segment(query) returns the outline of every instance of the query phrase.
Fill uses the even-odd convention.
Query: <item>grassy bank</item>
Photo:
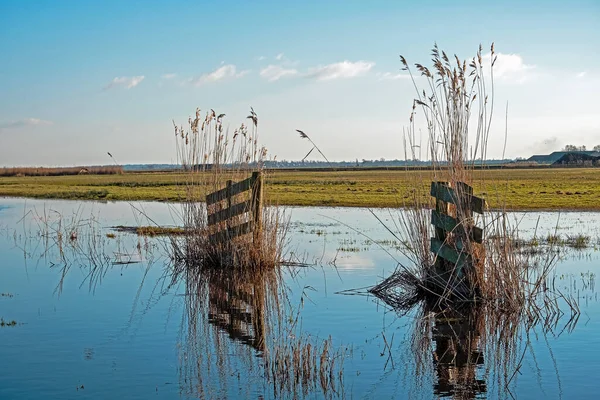
[[[421,181],[428,186],[433,176],[431,171],[375,170],[352,171],[275,171],[268,174],[266,188],[266,198],[283,205],[321,206],[398,207],[410,198],[415,181]],[[600,210],[600,169],[567,169],[550,168],[545,169],[516,169],[475,171],[475,193],[486,198],[492,207],[506,206],[510,210]],[[126,200],[179,201],[185,192],[182,183],[186,176],[178,173],[127,173],[120,175],[101,175],[0,177],[0,196],[93,200]]]

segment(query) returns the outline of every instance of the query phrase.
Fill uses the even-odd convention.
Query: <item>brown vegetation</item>
[[[106,175],[122,174],[124,169],[120,166],[90,166],[86,167],[22,167],[0,168],[0,177],[23,176],[60,176],[85,174]]]
[[[224,114],[217,115],[214,110],[209,111],[203,119],[198,108],[194,117],[189,119],[187,129],[175,126],[179,161],[186,172],[182,185],[185,190],[183,206],[183,229],[188,233],[180,240],[173,240],[173,256],[179,268],[204,268],[258,270],[273,268],[281,263],[287,225],[283,213],[275,205],[265,206],[261,203],[263,179],[249,181],[249,190],[232,193],[223,191],[235,181],[246,178],[254,172],[258,177],[263,171],[263,162],[267,154],[267,149],[258,145],[258,117],[252,109],[249,117],[250,125],[243,124],[231,134],[223,125]],[[229,193],[216,201],[205,203],[207,191]],[[226,216],[209,220],[208,214]],[[239,196],[249,196],[245,200]]]

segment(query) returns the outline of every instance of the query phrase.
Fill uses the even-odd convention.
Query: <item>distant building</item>
[[[596,152],[590,152],[593,154],[586,154],[583,152],[570,152],[565,154],[552,164],[554,166],[578,166],[585,167],[600,166],[600,153]]]
[[[580,154],[586,156],[596,157],[600,157],[600,152],[592,151],[583,151],[571,152],[561,151],[557,151],[547,155],[534,155],[530,157],[527,161],[534,162],[541,164],[553,164],[566,155],[573,155]]]

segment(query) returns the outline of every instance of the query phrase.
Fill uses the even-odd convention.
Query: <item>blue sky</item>
[[[109,164],[108,151],[121,163],[166,163],[175,161],[176,153],[171,120],[184,123],[197,107],[225,112],[232,128],[242,122],[251,105],[259,113],[261,142],[279,159],[301,159],[310,148],[295,133],[296,128],[306,131],[331,160],[403,158],[402,128],[406,126],[415,92],[410,81],[400,76],[400,53],[411,62],[428,63],[431,46],[436,42],[441,48],[462,58],[472,57],[480,43],[486,48],[494,41],[499,56],[496,94],[497,110],[488,152],[490,158],[502,155],[504,135],[504,104],[509,102],[507,156],[514,157],[555,150],[567,144],[598,145],[600,141],[600,1],[469,2],[465,1],[332,1],[274,2],[132,1],[0,1],[0,166]]]

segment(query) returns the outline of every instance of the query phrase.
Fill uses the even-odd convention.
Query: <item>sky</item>
[[[60,166],[112,164],[107,151],[120,163],[173,163],[177,158],[172,120],[184,125],[197,108],[226,113],[226,124],[233,129],[243,122],[252,106],[258,115],[261,142],[277,160],[300,160],[312,146],[296,134],[296,128],[306,132],[330,160],[379,159],[404,159],[403,128],[407,127],[416,90],[401,68],[399,54],[412,63],[430,64],[430,53],[434,42],[449,54],[468,59],[474,56],[480,43],[486,53],[493,41],[499,57],[495,69],[495,111],[488,148],[488,158],[522,157],[559,150],[567,144],[594,146],[600,143],[600,0],[562,2],[549,0],[478,2],[464,1],[233,1],[132,1],[0,0],[0,166]]]

